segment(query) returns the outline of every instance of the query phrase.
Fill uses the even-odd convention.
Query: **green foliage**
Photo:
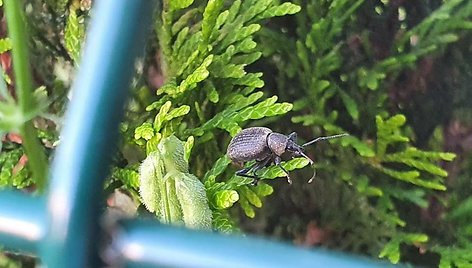
[[[19,148],[6,151],[6,149],[0,156],[0,187],[7,187],[24,188],[31,185],[33,182],[30,177],[28,168],[24,166],[21,162],[21,158],[24,154],[23,150]]]
[[[449,268],[454,267],[461,268],[470,267],[472,264],[472,243],[470,242],[462,247],[443,247],[439,246],[432,249],[436,252],[441,255],[441,260],[438,267],[443,268]]]
[[[428,241],[428,236],[424,234],[418,234],[411,233],[407,234],[397,234],[393,239],[388,242],[382,250],[379,255],[380,258],[387,257],[393,263],[398,263],[400,259],[400,243],[414,244],[423,243]]]
[[[408,262],[422,266],[467,267],[471,265],[472,206],[470,180],[472,173],[470,156],[470,83],[471,75],[470,57],[472,2],[464,0],[434,1],[295,0],[291,2],[272,0],[201,1],[185,0],[166,0],[160,5],[145,58],[138,61],[138,71],[132,85],[132,98],[126,108],[126,117],[121,126],[122,135],[110,177],[105,186],[108,193],[120,187],[163,222],[216,230],[227,233],[244,231],[249,220],[258,233],[278,236],[308,245],[318,245],[388,259],[393,263]],[[29,152],[7,137],[12,133],[34,133],[24,138],[29,145],[33,137],[40,137],[43,146],[53,150],[57,144],[73,68],[78,66],[91,1],[73,0],[28,0],[25,7],[32,10],[26,18],[31,35],[31,61],[23,56],[23,65],[12,64],[21,71],[12,75],[10,54],[2,54],[3,77],[0,81],[0,132],[2,139],[0,159],[0,186],[35,189],[39,182],[31,177],[42,165],[35,148]],[[351,136],[307,147],[305,152],[316,161],[310,168],[306,159],[296,158],[283,162],[281,166],[290,171],[294,184],[287,188],[282,169],[271,166],[260,171],[263,178],[257,186],[250,185],[253,180],[233,175],[236,169],[225,154],[230,138],[248,126],[266,126],[280,133],[297,132],[302,142],[317,136],[347,133]],[[18,43],[10,36],[0,40],[0,53],[20,51],[25,52],[27,42]],[[24,66],[33,66],[33,84],[40,86],[33,95],[23,93],[33,86],[20,87],[28,72]],[[312,184],[305,184],[315,170],[317,175]],[[422,251],[441,259],[419,257]],[[24,126],[30,124],[29,129],[38,128],[38,133],[24,131]],[[269,203],[265,198],[275,192]]]
[[[408,138],[400,134],[399,128],[404,125],[406,118],[402,115],[396,115],[385,121],[380,117],[376,117],[377,129],[377,137],[376,160],[385,164],[381,166],[376,163],[371,163],[373,167],[377,168],[382,172],[394,178],[427,188],[438,190],[446,190],[446,188],[442,183],[442,178],[447,176],[447,172],[435,164],[435,161],[451,161],[455,158],[455,154],[438,152],[428,152],[422,151],[412,146],[408,146],[402,150],[397,152],[391,152],[387,153],[388,146],[409,142]],[[411,169],[409,170],[394,170],[384,166],[391,163],[400,163]],[[433,177],[428,180],[420,177],[429,176]],[[430,174],[423,174],[420,172],[426,172]]]
[[[208,169],[203,179],[210,205],[216,215],[213,224],[216,229],[224,231],[237,230],[226,211],[237,202],[249,217],[254,217],[255,213],[254,208],[262,207],[262,198],[272,193],[273,189],[269,185],[262,183],[256,187],[248,187],[251,181],[240,177],[228,176],[226,171],[229,161],[225,155],[225,146],[220,147],[211,140],[216,136],[222,134],[218,129],[224,130],[232,136],[239,132],[244,125],[253,120],[285,114],[292,109],[291,103],[277,103],[277,95],[265,99],[263,92],[255,90],[264,86],[261,74],[245,71],[246,66],[258,60],[262,55],[252,37],[261,29],[260,21],[271,17],[297,13],[300,7],[290,3],[280,4],[276,1],[236,1],[228,6],[222,1],[209,1],[202,10],[193,5],[193,1],[170,1],[164,3],[161,18],[156,23],[156,31],[159,38],[159,45],[163,55],[161,68],[164,76],[164,83],[156,92],[160,99],[146,105],[145,109],[153,119],[144,119],[142,124],[135,126],[134,138],[137,144],[145,148],[148,158],[155,155],[156,145],[165,137],[173,135],[186,139],[184,159],[196,164],[195,174],[202,174]],[[299,164],[286,168],[290,170],[304,166]],[[203,157],[206,150],[210,157]],[[274,178],[280,175],[275,174],[270,178]],[[141,180],[141,187],[146,187]]]
[[[432,12],[420,20],[412,10],[415,4],[397,4],[390,1],[355,1],[333,0],[329,1],[299,1],[303,11],[296,15],[293,24],[279,24],[262,29],[259,35],[267,63],[277,67],[278,73],[273,82],[278,85],[279,96],[294,102],[293,110],[298,114],[292,117],[292,121],[312,128],[312,133],[335,134],[349,132],[351,136],[332,142],[341,144],[344,149],[326,148],[316,154],[319,159],[334,159],[328,164],[315,163],[321,182],[324,177],[341,179],[355,190],[346,204],[361,202],[368,213],[359,213],[355,225],[337,226],[339,219],[345,217],[347,212],[338,208],[319,207],[318,211],[325,227],[329,229],[336,225],[340,232],[348,232],[339,243],[331,246],[356,251],[366,244],[369,250],[360,251],[386,258],[395,263],[399,262],[403,257],[400,245],[427,245],[435,235],[414,227],[416,219],[403,211],[409,207],[429,208],[435,190],[445,191],[448,172],[441,163],[455,159],[455,154],[442,152],[442,147],[432,152],[413,145],[418,141],[410,138],[420,123],[407,120],[406,116],[399,114],[403,107],[397,96],[404,93],[392,81],[399,77],[424,59],[425,55],[436,55],[461,38],[465,30],[470,29],[470,18],[472,11],[470,1],[448,1],[433,8]],[[339,185],[322,196],[313,197],[318,203],[323,198],[327,198],[326,204],[339,192],[345,191]],[[397,39],[386,35],[392,32],[391,25],[398,25]],[[289,36],[279,33],[280,27],[294,34]],[[387,40],[389,47],[377,40]],[[396,17],[391,14],[401,14],[407,18]],[[306,200],[297,205],[303,208]],[[408,7],[411,13],[405,12]]]
[[[77,11],[74,6],[71,6],[67,20],[64,39],[65,39],[65,46],[68,52],[75,63],[79,63],[79,58],[81,46],[83,40],[85,35],[85,28],[83,22],[83,18],[77,15]]]

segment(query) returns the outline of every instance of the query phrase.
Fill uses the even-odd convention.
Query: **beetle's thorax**
[[[268,135],[267,140],[267,145],[273,153],[279,156],[281,156],[286,150],[288,139],[285,135],[278,133],[273,132]]]

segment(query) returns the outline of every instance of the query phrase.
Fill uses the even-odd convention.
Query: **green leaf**
[[[445,177],[449,174],[445,170],[439,167],[435,164],[413,159],[406,154],[404,153],[399,153],[395,154],[392,154],[384,156],[383,161],[388,162],[394,162],[403,163],[409,166],[417,169],[420,170],[426,171],[432,174],[437,175],[443,177]]]
[[[399,233],[396,237],[392,239],[387,243],[379,254],[379,258],[387,257],[391,262],[395,264],[399,262],[400,258],[400,244],[403,243],[414,245],[419,243],[423,243],[428,241],[428,236],[424,234],[412,233]]]
[[[169,121],[175,118],[183,116],[189,113],[190,109],[191,108],[187,105],[183,105],[179,107],[174,109],[167,113],[165,117],[165,121]]]
[[[209,42],[210,37],[216,24],[218,16],[223,5],[224,1],[220,0],[209,0],[203,14],[202,27],[202,42],[200,46],[200,50],[201,50],[206,47],[206,46]]]
[[[202,81],[209,76],[209,72],[206,68],[211,64],[213,57],[213,55],[208,55],[202,63],[197,69],[184,80],[181,83],[177,89],[177,93],[172,96],[175,97],[189,89],[193,89],[196,85],[198,83]]]
[[[187,140],[184,145],[184,157],[186,162],[188,162],[190,157],[191,152],[194,144],[194,138],[193,136],[189,136],[187,139]]]
[[[384,121],[380,116],[376,116],[377,134],[377,155],[381,157],[384,155],[388,145],[391,143],[400,142],[408,142],[409,140],[408,138],[398,134],[399,127],[403,126],[406,121],[406,117],[400,114],[392,117]]]
[[[219,94],[218,92],[212,83],[206,83],[204,87],[205,90],[208,98],[212,103],[218,103],[219,99]]]
[[[171,1],[167,1],[167,2],[169,6],[169,10],[174,11],[174,10],[183,9],[191,5],[194,1],[195,0],[169,0]]]
[[[152,124],[145,122],[147,123],[144,123],[140,126],[135,129],[134,138],[136,140],[138,140],[142,138],[146,140],[150,140],[155,134],[154,129],[152,126]]]
[[[203,181],[207,181],[210,176],[217,176],[223,173],[227,167],[231,162],[231,160],[226,156],[228,155],[224,155],[218,159],[213,165],[213,167],[209,170],[208,170],[204,176],[204,177]]]
[[[243,186],[239,188],[240,193],[247,199],[250,204],[258,208],[262,207],[262,202],[261,200],[256,193],[246,186]]]
[[[216,191],[214,200],[215,198],[214,205],[215,203],[217,208],[224,209],[232,207],[234,203],[238,201],[239,199],[239,195],[237,191],[233,190],[220,190],[222,191]]]
[[[249,202],[246,198],[246,197],[240,195],[239,204],[240,202],[241,207],[243,210],[246,216],[250,218],[254,218],[255,216],[255,212],[253,208],[249,203]]]
[[[119,180],[130,189],[138,189],[139,187],[139,174],[136,170],[131,169],[114,168],[112,172],[112,177],[117,179]]]
[[[163,105],[162,105],[159,111],[154,120],[153,126],[156,131],[158,132],[162,128],[163,124],[166,120],[167,114],[169,111],[172,104],[170,101],[168,101]]]
[[[399,262],[400,258],[400,241],[396,239],[393,239],[387,243],[382,250],[379,255],[379,258],[382,258],[387,257],[390,261],[391,262],[395,264]]]
[[[375,153],[373,149],[367,144],[361,141],[357,138],[355,136],[349,135],[351,136],[344,137],[341,141],[341,145],[344,146],[352,146],[358,153],[360,155],[364,157],[374,157]]]
[[[420,174],[418,171],[397,171],[390,169],[382,167],[381,169],[383,173],[384,173],[394,178],[414,184],[420,186],[432,189],[446,191],[446,187],[440,182],[432,181],[427,181],[419,178]]]
[[[462,218],[465,219],[470,218],[472,214],[472,197],[468,197],[460,203],[452,210],[448,216],[450,219],[457,220]]]
[[[188,27],[185,27],[190,24],[190,21],[196,17],[198,15],[199,11],[197,8],[192,8],[187,11],[181,16],[179,17],[177,21],[174,22],[171,29],[173,35],[177,34],[185,28],[187,28],[187,30],[186,30],[188,33]]]
[[[213,229],[216,231],[224,233],[232,233],[241,231],[236,227],[236,225],[226,210],[215,210],[217,211],[213,211]]]
[[[294,14],[298,13],[301,9],[301,7],[295,4],[288,2],[286,2],[278,6],[274,6],[269,8],[259,15],[257,17],[258,20],[261,19],[269,18],[278,16],[282,16],[290,14]]]
[[[354,120],[358,120],[359,118],[359,113],[357,105],[354,99],[352,98],[346,93],[342,90],[339,90],[340,95],[343,102],[349,114]]]
[[[65,40],[65,46],[71,57],[77,65],[79,61],[80,53],[82,41],[85,35],[85,27],[77,15],[76,11],[72,5],[70,10],[69,15],[67,19],[64,38]]]
[[[258,196],[262,196],[262,197],[266,196],[271,195],[274,191],[273,187],[265,183],[261,182],[257,184],[257,186],[252,189]]]
[[[0,54],[5,52],[11,50],[12,48],[11,40],[8,38],[4,38],[0,39]]]

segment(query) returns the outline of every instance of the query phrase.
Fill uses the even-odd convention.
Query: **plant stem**
[[[28,54],[28,43],[26,28],[24,22],[24,17],[22,13],[22,7],[23,1],[17,0],[6,0],[4,3],[9,35],[12,42],[12,56],[15,79],[15,86],[18,103],[23,118],[30,118],[30,114],[34,111],[36,104],[33,98],[33,89]],[[20,133],[23,138],[23,145],[28,158],[28,163],[32,171],[38,190],[40,191],[44,190],[46,179],[46,167],[47,163],[43,148],[37,138],[36,131],[31,120],[22,123],[20,129]]]

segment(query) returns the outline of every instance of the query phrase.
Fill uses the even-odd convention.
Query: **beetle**
[[[319,141],[347,136],[349,134],[341,134],[316,138],[302,145],[296,144],[297,136],[296,132],[293,132],[287,136],[279,133],[274,132],[270,129],[265,127],[251,127],[242,130],[233,137],[227,148],[227,155],[232,162],[241,166],[248,162],[255,160],[255,163],[250,166],[237,171],[236,175],[254,179],[253,185],[256,185],[261,178],[258,176],[257,171],[274,163],[276,166],[280,167],[285,174],[290,185],[292,181],[288,172],[281,164],[281,155],[287,152],[291,154],[292,158],[301,156],[307,159],[312,166],[313,162],[305,153],[304,147],[310,145]],[[308,182],[310,183],[314,178],[315,173]]]

